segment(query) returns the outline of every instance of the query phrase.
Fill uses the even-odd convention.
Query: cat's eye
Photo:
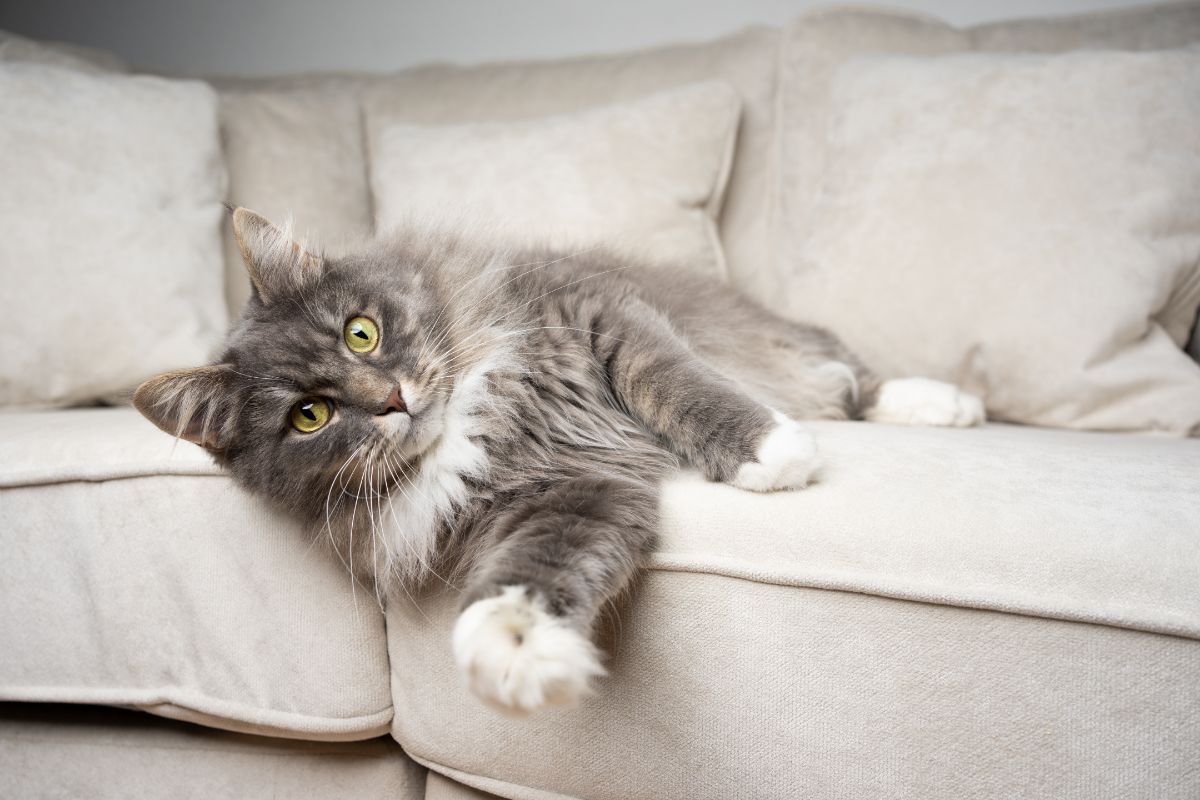
[[[351,351],[362,354],[373,352],[378,344],[379,334],[376,324],[368,318],[359,316],[349,320],[344,327],[344,340]]]
[[[325,426],[331,417],[331,409],[328,402],[320,398],[306,398],[292,406],[290,413],[290,422],[295,429],[302,433],[312,433]]]

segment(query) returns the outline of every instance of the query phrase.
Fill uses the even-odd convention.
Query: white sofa
[[[754,497],[685,473],[666,487],[663,543],[644,582],[603,631],[611,673],[582,706],[514,721],[486,709],[461,686],[448,645],[457,592],[438,585],[419,597],[394,596],[383,610],[286,516],[245,495],[198,449],[163,435],[128,407],[0,412],[0,794],[15,797],[219,797],[560,798],[903,797],[1196,798],[1200,786],[1200,440],[993,424],[977,430],[910,429],[852,423],[814,424],[828,466],[809,491]],[[754,29],[715,42],[562,62],[418,68],[393,75],[320,75],[214,82],[221,94],[231,199],[337,238],[369,233],[372,223],[358,103],[380,97],[419,123],[522,118],[638,97],[664,87],[719,77],[741,93],[744,116],[719,228],[733,283],[769,302],[774,205],[779,191],[777,99],[806,77],[789,66],[788,43],[829,22],[874,36],[931,36],[965,50],[1166,49],[1200,42],[1200,4],[996,25],[961,31],[924,19],[855,11],[803,17],[784,30]],[[243,272],[230,250],[226,276],[231,313],[247,296]],[[0,57],[27,57],[11,38]],[[262,138],[292,126],[306,135]],[[313,149],[318,141],[340,141],[335,151]]]

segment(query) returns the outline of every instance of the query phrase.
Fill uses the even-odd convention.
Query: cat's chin
[[[404,462],[415,461],[435,446],[445,427],[443,418],[444,410],[440,405],[414,412],[396,413],[376,418],[376,422],[387,444],[388,449]]]

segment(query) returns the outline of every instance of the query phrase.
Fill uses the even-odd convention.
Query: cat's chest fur
[[[479,437],[483,432],[484,421],[479,412],[489,400],[488,373],[497,366],[492,363],[481,363],[465,374],[447,403],[443,419],[444,427],[435,444],[422,457],[419,468],[411,478],[393,489],[384,507],[380,522],[390,551],[388,560],[404,579],[416,579],[431,569],[436,560],[439,532],[455,511],[470,502],[472,494],[468,479],[482,480],[490,469],[488,454]]]

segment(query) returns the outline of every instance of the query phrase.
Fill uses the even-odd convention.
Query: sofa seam
[[[869,586],[857,587],[836,584],[834,580],[822,581],[814,577],[774,578],[753,574],[750,568],[741,573],[730,568],[707,565],[692,566],[665,562],[660,559],[673,553],[654,553],[647,571],[677,574],[688,574],[748,582],[760,585],[787,588],[799,588],[876,597],[904,602],[1005,614],[1035,619],[1045,619],[1075,624],[1092,625],[1196,641],[1200,641],[1200,632],[1191,629],[1130,623],[1087,617],[1083,615],[1055,614],[1031,608],[1004,607],[997,601],[990,602],[984,599],[949,602],[915,592],[891,591]]]

